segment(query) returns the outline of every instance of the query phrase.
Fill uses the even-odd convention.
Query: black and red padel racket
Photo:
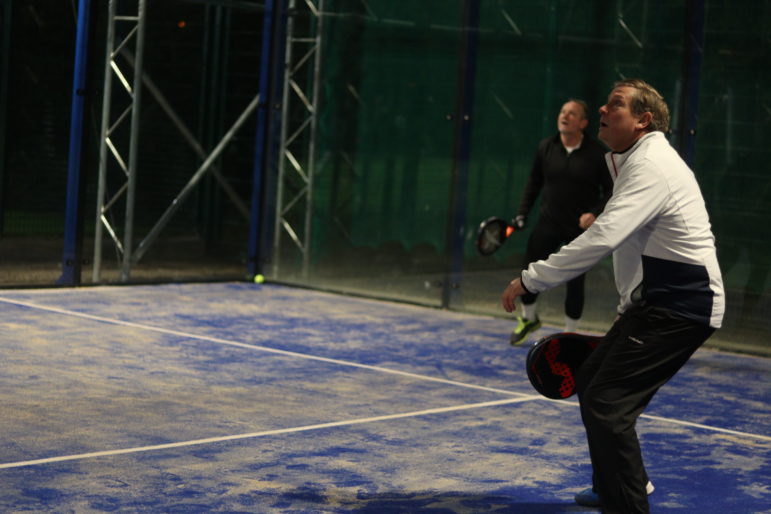
[[[556,333],[538,340],[529,350],[526,361],[526,367],[529,380],[535,389],[545,397],[553,399],[564,399],[573,395],[576,390],[575,376],[584,361],[599,344],[601,337],[574,333]]]

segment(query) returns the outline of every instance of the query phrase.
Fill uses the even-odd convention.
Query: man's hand
[[[525,215],[520,214],[515,217],[512,221],[512,225],[516,227],[517,230],[521,230],[525,228],[527,221],[527,219]]]
[[[501,298],[502,305],[505,311],[509,313],[514,312],[516,309],[515,299],[520,296],[524,295],[526,291],[521,283],[521,279],[518,278],[511,281],[504,291]]]
[[[596,218],[593,213],[585,213],[580,216],[579,221],[579,226],[584,230],[588,229],[594,222]]]

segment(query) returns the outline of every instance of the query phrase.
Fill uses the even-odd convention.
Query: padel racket
[[[478,228],[476,244],[478,252],[484,256],[488,256],[496,252],[506,240],[510,236],[517,230],[516,227],[507,222],[503,219],[498,217],[490,217],[482,222]]]
[[[575,375],[585,360],[597,346],[601,340],[601,336],[593,336],[574,333],[556,333],[538,340],[529,350],[526,361],[526,367],[529,380],[535,389],[545,397],[553,399],[563,399],[572,396],[576,391]]]

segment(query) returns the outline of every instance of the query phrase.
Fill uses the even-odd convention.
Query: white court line
[[[261,351],[287,356],[317,361],[387,373],[418,379],[485,391],[531,398],[533,395],[506,390],[477,385],[386,368],[337,359],[328,358],[256,345],[196,334],[135,323],[52,307],[16,300],[9,299],[0,297],[0,301],[26,307],[117,325],[162,333],[192,339],[202,340],[220,344]]]
[[[316,430],[336,427],[349,426],[382,421],[413,417],[504,405],[528,401],[535,397],[527,397],[445,407],[365,418],[361,418],[318,424],[233,435],[138,447],[94,452],[6,463],[0,464],[0,469],[14,468],[60,462],[151,451],[192,446],[229,441]]]
[[[641,417],[652,420],[696,428],[728,434],[771,442],[771,436],[767,436],[759,434],[755,434],[716,427],[697,423],[679,420],[646,414],[642,414]]]
[[[539,395],[527,395],[522,393],[455,381],[353,362],[322,357],[233,341],[130,322],[47,306],[0,297],[0,301],[21,306],[117,325],[168,334],[193,339],[203,340],[215,343],[306,359],[404,376],[416,379],[442,383],[462,387],[522,397],[522,400],[547,400]],[[743,432],[669,418],[643,414],[641,417],[658,421],[744,437],[758,440],[771,441],[771,436]],[[550,400],[556,403],[577,406],[577,402],[573,402],[562,400]]]
[[[639,418],[643,418],[660,422],[678,425],[701,429],[709,431],[723,433],[758,440],[771,442],[771,436],[733,430],[686,421],[647,414],[641,414]],[[556,404],[569,405],[575,407],[580,408],[579,403],[575,401],[559,400],[547,400]]]

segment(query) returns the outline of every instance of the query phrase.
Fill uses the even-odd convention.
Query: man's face
[[[610,93],[607,103],[599,109],[600,119],[600,125],[598,137],[613,151],[623,151],[630,147],[638,138],[644,134],[644,130],[648,123],[645,122],[647,112],[642,115],[633,115],[630,104],[635,89],[625,86],[616,88]]]
[[[557,119],[558,131],[562,134],[576,134],[582,131],[587,126],[588,121],[585,117],[584,111],[582,107],[579,103],[570,101],[564,104],[562,107]]]

